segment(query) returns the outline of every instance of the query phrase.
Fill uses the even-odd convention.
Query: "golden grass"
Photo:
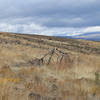
[[[9,82],[1,84],[0,85],[1,92],[0,93],[0,100],[18,100],[16,99],[15,98],[20,98],[18,99],[22,98],[22,100],[23,100],[27,97],[29,100],[28,95],[28,94],[32,92],[36,93],[36,95],[41,95],[39,96],[44,97],[53,98],[50,100],[52,100],[55,98],[58,100],[65,100],[67,97],[67,99],[76,100],[91,100],[92,97],[95,98],[100,96],[99,94],[100,92],[100,86],[96,84],[95,85],[95,80],[94,78],[90,79],[90,77],[86,77],[85,72],[81,74],[83,74],[83,78],[75,77],[73,76],[79,72],[77,72],[74,69],[74,67],[70,68],[59,69],[57,65],[55,65],[52,69],[51,66],[46,66],[38,67],[34,66],[26,68],[19,68],[19,70],[14,69],[13,70],[13,71],[6,65],[0,69],[1,74],[5,76],[7,76],[7,75],[11,78],[13,77],[12,74],[16,76],[21,79],[21,81],[17,83]],[[20,95],[14,98],[14,97],[12,96],[18,93],[16,92],[19,91]],[[22,90],[25,94],[24,97],[20,96],[22,95]],[[14,72],[16,70],[16,73],[12,73],[10,72]],[[84,67],[83,70],[84,72]],[[95,78],[95,75],[94,76]],[[6,91],[7,90],[9,91]]]
[[[63,40],[55,39],[55,41],[52,37],[49,41],[49,37],[45,37],[42,39],[41,36],[34,36],[34,39],[36,39],[40,40],[44,40],[46,43],[44,44],[36,42],[32,42],[24,39],[21,37],[21,39],[17,37],[18,38],[13,38],[13,34],[8,36],[5,32],[5,34],[0,35],[3,38],[10,41],[11,40],[15,41],[16,40],[20,40],[21,44],[11,43],[13,44],[7,43],[9,44],[1,43],[0,46],[0,79],[6,81],[0,81],[0,100],[99,100],[100,96],[100,84],[96,84],[95,72],[96,72],[100,73],[100,56],[96,54],[88,54],[77,52],[73,49],[73,46],[78,45],[83,46],[82,50],[83,48],[84,50],[85,44],[87,44],[91,47],[95,48],[95,47],[99,48],[100,47],[100,43],[96,42],[92,42],[77,40],[78,41],[70,40]],[[55,47],[59,45],[61,46],[64,45],[72,45],[72,49],[71,47],[68,48],[69,50],[62,48],[60,49],[70,54],[71,62],[67,60],[64,61],[60,63],[51,62],[50,65],[36,66],[28,64],[28,61],[33,59],[35,57],[39,58],[41,57],[48,52],[48,47],[49,48],[54,47],[50,45],[45,44],[50,43],[55,45]],[[17,82],[4,80],[7,78],[10,79],[19,79],[21,80]],[[33,39],[33,38],[29,36],[21,35],[24,37],[26,37],[30,39]],[[34,45],[38,46],[42,46],[39,48],[30,47]],[[43,49],[43,47],[47,48],[47,49]],[[77,48],[78,51],[81,48]],[[77,44],[77,42],[79,43],[81,44]],[[100,79],[96,80],[99,81],[99,80]]]

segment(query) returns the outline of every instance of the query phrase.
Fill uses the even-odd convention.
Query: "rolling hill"
[[[86,33],[72,37],[72,38],[81,39],[91,40],[96,41],[100,41],[100,32],[91,32],[89,33],[90,32]]]
[[[100,76],[99,78],[100,72],[100,42],[92,41],[77,39],[73,39],[57,37],[49,36],[34,35],[22,34],[14,33],[0,32],[0,91],[0,100],[91,100],[91,99],[95,100],[99,100],[100,96]]]

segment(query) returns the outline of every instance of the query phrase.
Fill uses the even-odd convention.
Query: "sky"
[[[100,30],[100,0],[0,0],[0,31],[5,32],[25,33],[31,34],[48,35],[59,35],[74,36],[85,33],[90,32],[99,32]]]

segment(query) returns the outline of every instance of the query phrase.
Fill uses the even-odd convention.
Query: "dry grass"
[[[74,67],[70,68],[61,69],[60,67],[60,70],[56,64],[54,67],[55,68],[50,68],[54,66],[47,66],[37,67],[33,66],[28,68],[19,68],[19,70],[13,69],[13,72],[11,75],[11,68],[9,72],[7,66],[0,69],[5,73],[1,73],[1,75],[6,76],[8,75],[10,79],[12,76],[16,76],[16,77],[21,79],[18,83],[10,82],[6,82],[2,84],[0,84],[0,90],[1,88],[0,96],[0,100],[15,100],[19,99],[24,100],[34,100],[35,97],[35,100],[39,100],[41,99],[36,99],[36,96],[38,96],[37,98],[41,97],[42,98],[48,98],[51,100],[55,100],[53,99],[60,100],[64,100],[68,99],[73,100],[91,100],[91,98],[94,98],[94,100],[99,97],[100,97],[99,92],[100,94],[100,85],[95,83],[95,74],[91,76],[92,78],[91,80],[90,77],[88,77],[89,74],[87,74],[87,77],[84,73],[86,72],[82,73],[82,78],[77,77],[73,76],[75,75],[79,72],[74,71]],[[34,95],[30,97],[29,95],[30,93],[34,93]],[[47,99],[42,99],[45,100],[49,100]],[[16,73],[13,73],[15,72],[16,70]],[[83,70],[84,72],[84,67]],[[92,73],[94,73],[93,71]],[[24,95],[23,93],[24,91]],[[7,90],[9,91],[6,91]]]
[[[99,53],[100,43],[96,42],[91,42],[79,40],[62,39],[50,37],[34,36],[34,37],[27,35],[17,35],[5,33],[1,33],[0,36],[1,40],[0,41],[0,89],[0,100],[100,100],[100,82],[99,78],[95,76],[95,72],[100,73],[100,55]],[[59,47],[60,50],[62,50],[70,55],[71,61],[66,60],[66,59],[59,63],[52,62],[50,65],[36,66],[29,63],[29,61],[36,57],[39,58],[41,57],[48,52],[48,50],[52,48],[53,47]],[[19,81],[14,81],[14,79],[19,79]],[[13,78],[13,81],[9,81],[10,79],[12,80]],[[98,48],[94,50],[93,48]],[[86,48],[88,45],[88,49]],[[97,54],[96,52],[97,49]],[[55,56],[54,59],[55,61]]]

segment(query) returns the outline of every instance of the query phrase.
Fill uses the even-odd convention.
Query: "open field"
[[[83,40],[58,38],[59,37],[51,37],[45,36],[31,35],[17,34],[2,32],[0,34],[0,100],[100,100],[100,42],[96,42]],[[44,58],[42,63],[39,62],[41,57],[45,57]],[[53,47],[55,51],[52,56],[52,53]],[[63,59],[61,60],[62,56],[63,54]],[[51,56],[51,61],[50,59]],[[49,65],[48,63],[49,60]]]

